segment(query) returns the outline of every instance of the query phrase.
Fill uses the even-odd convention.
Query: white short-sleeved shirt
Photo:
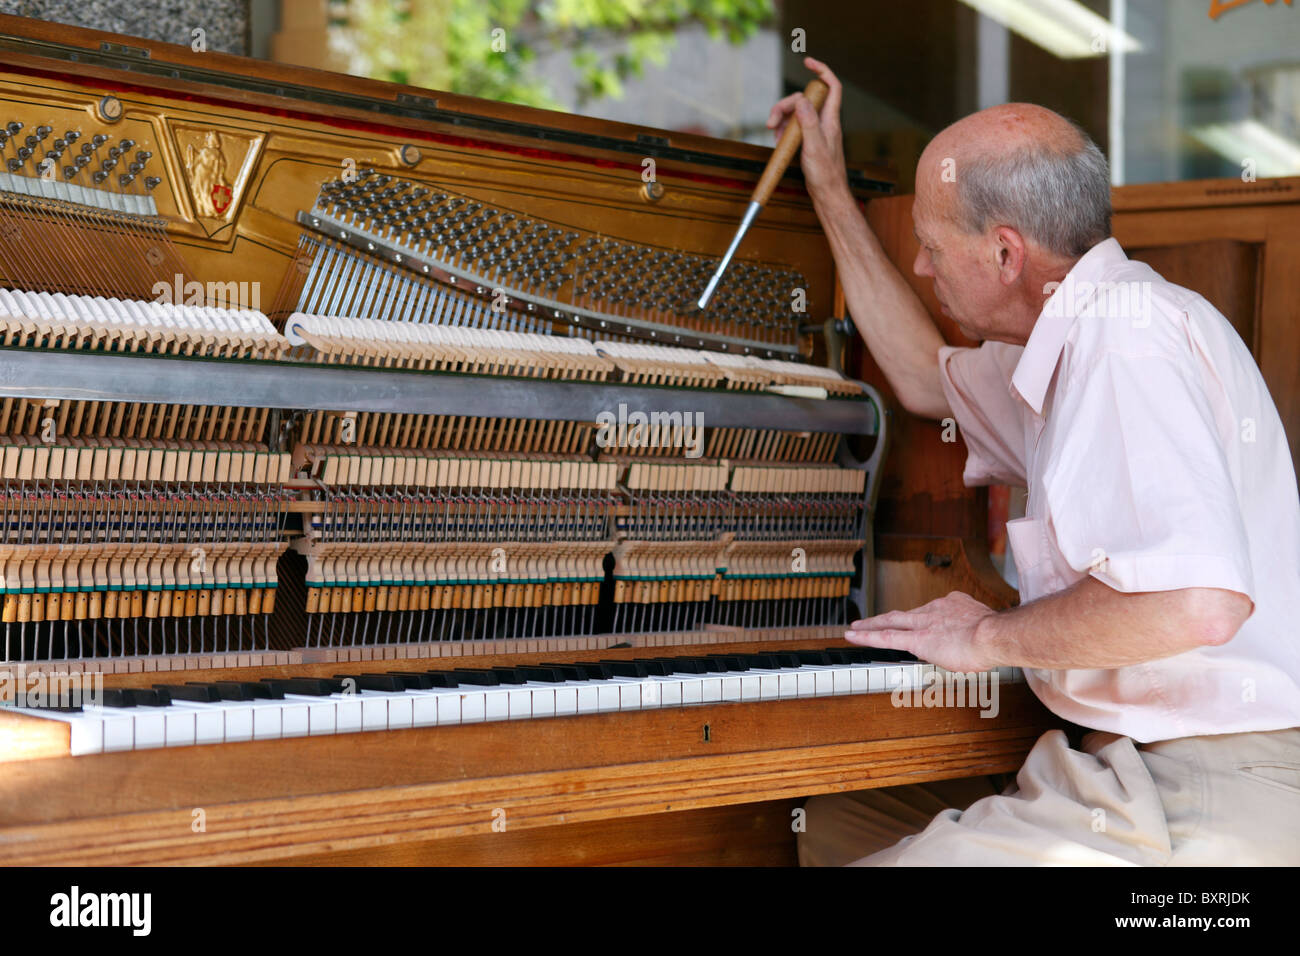
[[[1161,279],[1148,265],[1128,259],[1116,240],[1109,239],[1088,250],[1049,299],[1024,347],[989,342],[976,349],[945,347],[939,352],[943,386],[968,449],[966,484],[1008,483],[1028,488],[1027,516],[1007,523],[1024,603],[1067,588],[1089,574],[1123,593],[1206,587],[1242,592],[1254,601],[1254,611],[1231,642],[1116,669],[1027,670],[1029,685],[1050,710],[1085,727],[1122,734],[1144,742],[1190,736],[1300,727],[1300,495],[1282,423],[1253,357],[1227,320],[1201,296]]]

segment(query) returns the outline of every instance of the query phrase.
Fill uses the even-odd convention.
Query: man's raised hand
[[[806,57],[803,63],[828,85],[828,95],[819,115],[801,91],[791,94],[774,105],[767,121],[768,127],[774,129],[778,141],[792,115],[802,128],[803,138],[800,160],[809,193],[815,201],[838,189],[848,189],[840,122],[842,86],[828,66],[811,57]]]

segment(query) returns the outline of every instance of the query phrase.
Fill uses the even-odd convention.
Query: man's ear
[[[1025,239],[1016,229],[1008,226],[999,226],[994,231],[996,262],[1000,280],[1004,286],[1013,285],[1019,278],[1024,270],[1027,258],[1027,251]]]

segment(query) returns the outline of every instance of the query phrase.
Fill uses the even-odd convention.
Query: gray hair
[[[990,151],[966,159],[956,174],[960,224],[968,231],[982,234],[990,223],[1009,225],[1051,252],[1072,259],[1080,257],[1094,245],[1110,236],[1111,202],[1108,162],[1098,147],[1084,131],[1071,122],[1080,139],[1077,147],[1064,150],[1036,143],[999,153]]]

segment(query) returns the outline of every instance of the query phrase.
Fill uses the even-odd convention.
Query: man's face
[[[914,231],[920,247],[912,268],[917,275],[932,278],[934,291],[944,314],[951,318],[967,338],[1003,340],[1010,331],[1002,328],[999,319],[1005,319],[1009,301],[1006,288],[1000,280],[997,264],[996,244],[989,237],[969,234],[957,224],[952,216],[939,212],[932,189],[926,191],[919,182],[917,196],[913,209]]]
[[[928,149],[918,164],[916,194],[912,209],[914,232],[920,246],[912,268],[918,276],[930,277],[943,313],[953,320],[966,337],[978,340],[991,340],[1024,344],[1025,334],[1017,324],[1019,309],[1012,290],[1003,282],[999,267],[1000,245],[993,228],[979,235],[967,232],[956,220],[956,182],[944,179],[936,151]]]

